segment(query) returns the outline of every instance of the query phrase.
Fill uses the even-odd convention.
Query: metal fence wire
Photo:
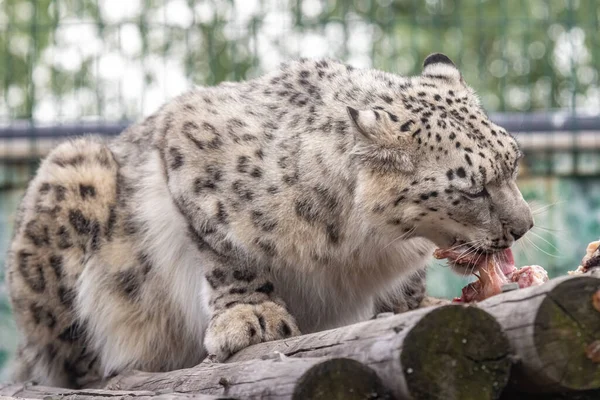
[[[15,208],[27,182],[36,169],[40,158],[62,139],[88,132],[115,135],[131,122],[156,110],[162,103],[195,85],[212,85],[222,81],[248,79],[275,68],[280,62],[293,57],[334,57],[358,67],[372,67],[399,74],[419,74],[422,61],[431,52],[444,52],[458,65],[466,81],[475,88],[493,119],[517,135],[527,155],[519,185],[534,209],[537,223],[541,228],[517,256],[520,263],[541,263],[554,275],[576,267],[588,242],[596,238],[600,229],[600,155],[600,74],[600,1],[591,0],[223,0],[0,0],[0,254],[4,254],[10,236]],[[434,295],[452,295],[464,283],[434,268],[430,280]],[[6,307],[0,287],[0,329]]]

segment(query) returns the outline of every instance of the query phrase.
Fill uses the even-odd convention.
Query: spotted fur
[[[44,384],[76,387],[126,369],[161,371],[193,366],[211,352],[220,360],[251,344],[320,330],[367,319],[378,309],[413,309],[423,295],[424,268],[435,246],[448,247],[456,241],[473,242],[488,252],[506,248],[531,227],[531,213],[514,183],[520,153],[514,138],[490,121],[452,62],[440,54],[426,58],[422,75],[408,78],[373,70],[359,70],[331,60],[297,60],[255,80],[196,89],[177,98],[112,141],[88,137],[61,144],[45,159],[22,201],[8,260],[8,284],[15,317],[22,335],[15,370],[17,380],[32,379]]]

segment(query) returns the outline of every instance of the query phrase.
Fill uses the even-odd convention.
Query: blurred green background
[[[3,274],[3,259],[10,238],[15,210],[27,182],[36,169],[40,158],[54,145],[69,136],[91,131],[115,134],[130,122],[156,110],[162,103],[194,85],[210,85],[225,80],[249,79],[273,68],[290,57],[336,57],[358,67],[373,67],[400,74],[418,74],[425,55],[436,51],[444,52],[458,65],[468,83],[476,89],[491,116],[514,133],[522,143],[526,155],[519,184],[535,214],[537,227],[517,244],[517,263],[542,265],[555,277],[577,267],[587,244],[600,235],[600,79],[600,2],[593,0],[508,0],[504,1],[448,0],[357,0],[353,1],[317,0],[228,0],[224,1],[182,0],[0,0],[0,282]],[[429,291],[434,295],[449,297],[457,295],[467,279],[452,275],[440,262],[429,269]],[[4,288],[0,283],[0,371],[14,348],[16,336]]]

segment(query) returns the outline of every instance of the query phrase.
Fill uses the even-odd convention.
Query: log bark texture
[[[62,400],[66,399],[75,400],[112,400],[125,399],[148,400],[152,399],[163,400],[186,400],[190,399],[201,400],[228,400],[234,398],[197,394],[171,393],[165,391],[164,393],[145,390],[137,391],[118,391],[95,389],[75,390],[26,384],[11,384],[9,385],[0,385],[0,399],[29,399]]]
[[[541,286],[519,290],[495,296],[476,305],[495,317],[510,340],[512,351],[516,356],[510,385],[518,390],[532,392],[562,392],[600,389],[600,279],[591,274],[554,279]]]
[[[434,308],[427,308],[335,329],[274,342],[258,344],[243,350],[230,358],[229,363],[270,357],[276,352],[295,358],[310,357],[350,357],[374,369],[397,398],[429,399],[433,398],[456,399],[493,399],[498,398],[507,381],[511,364],[508,343],[500,327],[490,315],[476,308],[457,305],[451,305]]]
[[[101,385],[99,393],[88,390],[81,392],[67,391],[63,393],[76,399],[86,399],[93,395],[110,397],[129,394],[143,396],[159,393],[171,396],[185,396],[199,393],[227,398],[254,399],[406,399],[498,399],[508,380],[510,371],[509,344],[498,323],[486,312],[478,308],[454,305],[422,309],[322,332],[256,345],[241,351],[225,363],[213,363],[206,361],[193,368],[163,373],[129,372],[118,376]],[[37,398],[33,395],[43,393],[43,388],[29,389],[20,392],[23,397]]]
[[[161,373],[151,373],[134,371],[117,376],[93,389],[74,390],[28,385],[12,385],[0,388],[0,396],[15,398],[48,399],[49,398],[82,400],[121,399],[144,399],[157,398],[178,400],[191,399],[207,400],[226,399],[268,399],[361,400],[365,399],[394,400],[393,396],[373,370],[357,361],[345,358],[328,359],[324,358],[314,358],[296,359],[280,357],[275,359],[265,360],[255,360],[229,364],[205,362],[193,368]]]
[[[154,373],[134,372],[111,379],[105,386],[105,390],[137,390],[142,388],[153,391],[172,390],[178,393],[202,393],[226,396],[242,399],[343,399],[354,400],[370,398],[374,399],[389,400],[394,398],[374,371],[359,362],[345,358],[316,358],[296,359],[280,356],[267,360],[256,360],[234,363],[215,363],[205,362],[193,368],[164,373]]]
[[[154,396],[176,399],[198,398],[333,399],[405,399],[498,399],[508,382],[512,362],[516,362],[510,383],[511,397],[504,393],[502,398],[528,398],[522,391],[553,392],[552,398],[595,398],[600,388],[600,279],[588,275],[555,279],[542,286],[502,294],[473,306],[453,305],[426,308],[317,333],[252,346],[236,354],[225,363],[205,362],[193,368],[163,373],[128,372],[116,377],[96,388],[80,391],[19,385],[0,387],[0,395],[24,398],[66,397],[76,399],[149,397]]]

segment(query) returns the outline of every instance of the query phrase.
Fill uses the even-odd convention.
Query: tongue
[[[512,273],[516,269],[513,255],[512,250],[509,248],[503,251],[496,257],[498,262],[498,266],[503,274],[507,276]]]

